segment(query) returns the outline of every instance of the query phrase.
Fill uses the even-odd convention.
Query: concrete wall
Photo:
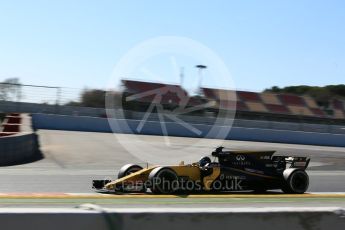
[[[43,158],[39,151],[38,144],[38,138],[36,134],[32,131],[31,124],[31,117],[27,115],[23,114],[21,119],[20,132],[16,134],[5,136],[0,137],[0,166],[6,166],[30,162]]]
[[[304,123],[282,122],[269,121],[257,120],[251,120],[235,119],[233,125],[235,127],[258,128],[268,129],[285,130],[297,131],[329,133],[340,134],[345,134],[345,126],[333,125],[311,124]],[[179,118],[189,123],[198,124],[202,124],[211,125],[215,123],[216,119],[212,117],[184,116],[179,116]],[[144,113],[128,112],[130,118],[136,120],[140,120],[144,117]],[[154,121],[159,121],[157,114],[151,114],[147,120]]]
[[[33,125],[35,129],[50,129],[61,130],[80,131],[103,132],[130,133],[152,135],[163,135],[161,124],[160,122],[151,121],[147,121],[140,131],[137,130],[140,120],[126,120],[122,119],[110,120],[113,124],[112,129],[110,127],[107,119],[102,118],[82,117],[65,116],[57,115],[33,114]],[[233,127],[230,133],[225,137],[226,139],[250,141],[272,142],[298,144],[319,145],[345,147],[345,134],[336,134],[282,130],[255,128]],[[218,138],[219,132],[226,132],[228,127],[222,126],[215,126],[199,124],[195,124],[192,126],[201,131],[201,133],[197,134],[187,129],[176,123],[170,122],[166,122],[165,125],[169,136],[195,137]],[[215,128],[216,132],[212,131],[212,128]]]
[[[35,133],[29,133],[27,134],[16,134],[11,136],[1,137],[0,140],[0,166],[4,166],[24,163],[33,161],[33,159],[37,159],[37,137]]]
[[[90,117],[82,116],[68,116],[64,115],[42,114],[32,114],[32,124],[34,129],[46,129],[59,130],[78,131],[101,132],[111,132],[111,129],[108,123],[107,119],[103,118]]]
[[[345,225],[344,210],[333,208],[255,208],[247,209],[249,208],[226,209],[222,208],[205,210],[195,209],[175,209],[169,208],[149,209],[104,209],[100,208],[93,210],[63,209],[0,209],[1,230],[15,230],[19,229],[34,230],[74,230],[78,229],[89,230],[137,230],[141,229],[160,230],[179,230],[183,229],[196,230],[225,229],[262,229],[269,230],[273,229],[288,230],[308,230],[312,229],[325,230],[331,229],[336,230],[343,230]]]
[[[0,102],[0,110],[8,113],[12,112],[33,113],[37,113],[54,114],[76,116],[104,117],[106,113],[105,109],[99,108],[80,107],[70,106],[59,106],[42,104],[1,101]],[[279,122],[252,120],[244,120],[238,119],[234,121],[234,127],[259,128],[268,129],[285,130],[328,133],[341,134],[345,134],[345,126],[331,125],[309,124],[303,123]],[[185,116],[178,116],[183,120],[189,123],[209,125],[215,122],[215,117],[209,117]],[[138,112],[126,111],[126,118],[137,120],[141,120],[144,116],[145,113]],[[151,114],[148,118],[149,121],[159,121],[157,114]],[[122,110],[116,111],[116,118],[123,118]]]
[[[44,104],[17,102],[4,101],[0,101],[0,111],[4,111],[2,112],[6,113],[18,112],[23,113],[43,113],[52,114],[69,115],[92,116],[97,117],[104,116],[105,114],[105,110],[100,108],[79,107],[71,106],[58,106],[54,105]]]

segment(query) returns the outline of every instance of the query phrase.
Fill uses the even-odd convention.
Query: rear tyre
[[[172,194],[176,192],[179,188],[179,184],[178,177],[174,170],[170,168],[166,167],[160,167],[156,168],[149,174],[150,188],[153,194]]]
[[[284,193],[295,194],[302,194],[306,192],[309,186],[309,177],[305,171],[301,170],[294,170],[296,171],[292,171],[286,178],[285,176],[285,183],[283,187],[282,186],[282,190]]]
[[[122,178],[138,171],[142,170],[143,168],[141,166],[132,164],[129,164],[122,166],[118,174],[118,179]]]

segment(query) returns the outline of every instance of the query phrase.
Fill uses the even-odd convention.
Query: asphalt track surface
[[[193,138],[169,137],[168,143],[163,137],[153,136],[139,136],[134,135],[82,132],[57,131],[49,130],[39,130],[40,144],[44,159],[33,163],[18,166],[0,167],[0,207],[42,207],[53,206],[72,207],[85,203],[91,203],[119,208],[147,206],[154,207],[168,206],[181,207],[234,207],[253,206],[257,207],[278,206],[298,206],[303,207],[310,206],[345,207],[345,148],[253,142],[233,141],[224,141],[223,145],[235,149],[270,149],[277,150],[279,154],[303,155],[312,157],[312,162],[308,171],[310,178],[310,186],[308,192],[313,193],[327,193],[312,197],[282,197],[279,192],[263,195],[255,195],[248,193],[242,195],[232,194],[222,197],[178,197],[174,196],[168,197],[147,197],[140,195],[111,197],[95,196],[90,186],[93,179],[115,178],[118,170],[123,164],[134,163],[144,164],[154,162],[178,162],[183,159],[188,163],[190,159],[198,160],[202,156],[209,154],[216,146],[216,141],[205,139],[201,141]],[[138,140],[148,144],[149,154],[142,145],[142,153],[131,153],[124,148],[123,144],[135,145]],[[175,148],[180,150],[179,156],[171,156],[163,150],[167,148]],[[152,146],[154,145],[157,152],[152,151]],[[117,140],[121,137],[121,143]],[[182,150],[188,149],[187,153]]]

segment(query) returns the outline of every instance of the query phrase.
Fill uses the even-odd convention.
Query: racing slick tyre
[[[288,169],[283,172],[285,182],[282,188],[283,193],[296,194],[302,194],[306,192],[309,186],[309,177],[307,174],[304,170]]]
[[[122,166],[118,173],[118,179],[119,179],[126,176],[141,170],[144,169],[141,166],[132,164],[129,164]]]
[[[158,167],[151,171],[148,178],[150,183],[150,188],[153,194],[172,194],[176,192],[179,188],[179,182],[178,177],[174,170],[168,167]]]

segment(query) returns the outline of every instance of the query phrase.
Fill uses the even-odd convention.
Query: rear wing
[[[287,163],[286,168],[299,168],[305,170],[308,166],[310,162],[310,158],[304,157],[286,156],[273,156],[272,159],[273,162],[278,163],[284,162],[286,165]]]

